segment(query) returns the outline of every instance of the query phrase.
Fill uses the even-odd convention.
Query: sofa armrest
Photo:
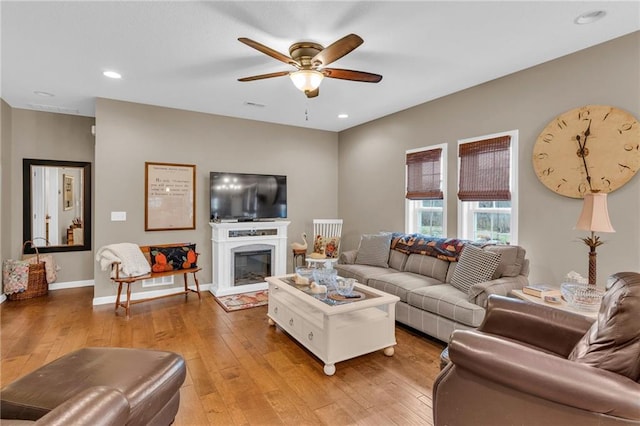
[[[102,386],[95,386],[87,389],[79,393],[54,409],[36,421],[35,425],[59,426],[77,424],[89,424],[98,426],[119,425],[123,425],[127,422],[130,412],[130,406],[125,396],[119,391],[113,388]]]
[[[468,300],[477,305],[486,308],[489,296],[493,294],[504,296],[508,296],[511,291],[515,289],[520,289],[528,284],[527,276],[521,275],[513,277],[504,277],[472,285],[468,294]]]
[[[340,254],[339,258],[338,263],[343,264],[354,264],[357,254],[357,249],[346,251],[345,251]]]
[[[577,343],[591,327],[592,321],[584,316],[570,312],[513,298],[492,295],[489,299],[485,317],[478,330],[482,332],[500,336],[540,348],[546,351],[555,353],[566,358]]]
[[[489,381],[532,396],[590,412],[594,412],[627,419],[640,420],[640,384],[624,376],[605,370],[572,361],[511,341],[479,332],[458,330],[453,333],[449,349],[449,356],[455,368],[460,368]]]

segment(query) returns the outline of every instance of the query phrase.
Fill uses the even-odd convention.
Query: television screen
[[[278,175],[250,174],[242,173],[210,172],[210,190],[211,220],[253,220],[283,218],[287,218],[287,195],[286,176]]]

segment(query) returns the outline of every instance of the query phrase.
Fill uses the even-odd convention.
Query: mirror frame
[[[91,245],[91,226],[92,222],[91,209],[92,202],[91,193],[91,163],[87,162],[32,159],[25,159],[23,161],[23,242],[28,241],[32,239],[32,225],[31,221],[32,213],[32,198],[31,189],[32,185],[31,176],[31,166],[68,167],[81,168],[83,173],[83,206],[82,211],[83,215],[84,239],[84,244],[80,245],[61,245],[46,247],[38,247],[38,253],[44,253],[82,251],[87,251],[92,250]],[[32,246],[23,248],[23,254],[29,254],[36,253]]]

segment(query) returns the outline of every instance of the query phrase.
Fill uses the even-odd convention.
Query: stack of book
[[[543,299],[547,296],[561,297],[561,293],[559,289],[551,287],[547,285],[541,284],[532,284],[523,287],[522,290],[523,293]]]

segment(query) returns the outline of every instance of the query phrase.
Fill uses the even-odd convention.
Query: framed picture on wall
[[[195,229],[196,218],[195,187],[196,165],[145,162],[145,231],[176,230]]]
[[[74,185],[74,180],[73,176],[67,174],[63,174],[63,207],[65,211],[73,209],[73,205],[74,201],[73,199]]]

